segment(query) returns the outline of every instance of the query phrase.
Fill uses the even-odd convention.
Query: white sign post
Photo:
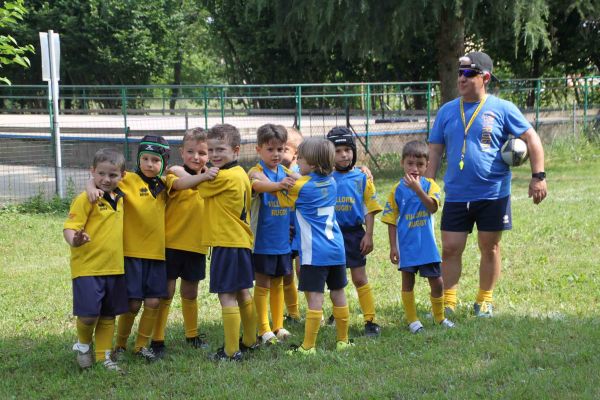
[[[43,80],[48,82],[49,90],[49,100],[52,101],[52,117],[51,121],[53,134],[55,143],[55,168],[56,190],[57,195],[61,198],[65,197],[64,183],[62,169],[62,161],[59,116],[59,84],[58,84],[60,72],[60,43],[59,34],[55,33],[51,29],[47,32],[39,32],[42,58],[42,70]]]

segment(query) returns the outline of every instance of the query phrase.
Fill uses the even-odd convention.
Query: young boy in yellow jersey
[[[211,164],[219,169],[217,177],[211,181],[204,182],[198,185],[198,192],[205,202],[204,230],[202,244],[212,247],[210,271],[210,293],[217,293],[221,304],[224,330],[224,346],[211,356],[215,360],[226,360],[239,361],[243,358],[241,350],[254,349],[257,343],[256,336],[256,310],[249,289],[253,287],[253,271],[251,250],[253,246],[253,237],[250,225],[251,184],[247,174],[238,162],[241,139],[238,129],[228,123],[212,127],[207,133],[208,154]],[[243,337],[239,342],[240,323],[243,327]]]
[[[281,207],[274,192],[291,187],[295,179],[290,178],[291,171],[280,165],[287,139],[286,129],[282,125],[266,124],[257,129],[257,152],[260,158],[259,163],[247,172],[251,180],[253,193],[251,212],[251,225],[254,237],[253,261],[255,276],[254,300],[258,317],[258,334],[264,344],[272,344],[288,339],[291,334],[283,326],[283,309],[284,301],[283,276],[292,274],[292,266],[290,242],[289,238],[290,212],[289,208]],[[269,324],[268,307],[269,292],[273,330]]]
[[[166,254],[167,276],[167,297],[160,300],[159,310],[150,347],[156,356],[160,358],[164,356],[166,349],[164,342],[168,315],[176,287],[176,280],[181,277],[180,292],[183,319],[186,342],[194,348],[207,348],[208,344],[198,333],[198,308],[197,299],[199,282],[205,279],[205,261],[208,248],[202,245],[202,235],[204,231],[199,225],[202,221],[204,209],[204,200],[199,196],[198,191],[193,188],[182,190],[171,191],[167,199],[166,214]],[[184,167],[172,167],[168,170],[179,176],[186,175],[197,175],[203,171],[208,160],[208,152],[206,131],[201,128],[195,128],[187,131],[184,136],[182,146],[180,151]]]
[[[129,303],[129,312],[120,315],[118,320],[115,352],[119,358],[125,351],[130,333],[136,317],[143,302],[144,308],[138,326],[138,331],[133,350],[135,355],[150,362],[156,361],[157,357],[147,346],[155,325],[159,304],[159,299],[167,296],[165,253],[165,210],[167,194],[170,190],[184,189],[197,185],[200,181],[213,178],[208,173],[193,177],[178,178],[174,175],[162,176],[168,161],[170,150],[168,143],[163,137],[147,135],[140,141],[137,158],[137,170],[133,173],[127,173],[118,185],[125,195],[124,206],[124,239],[125,273]],[[103,192],[91,186],[89,181],[87,191],[90,202],[94,202]]]
[[[71,247],[71,272],[73,292],[73,309],[77,319],[77,330],[78,342],[72,347],[77,353],[77,362],[82,369],[93,366],[92,337],[95,336],[95,352],[96,360],[109,370],[121,371],[116,362],[110,357],[115,327],[115,316],[128,311],[127,289],[124,275],[123,252],[123,193],[116,187],[124,175],[125,161],[123,155],[112,149],[100,149],[94,156],[91,172],[94,185],[105,193],[94,205],[90,203],[85,192],[76,197],[71,206],[68,218],[64,224],[64,238]]]

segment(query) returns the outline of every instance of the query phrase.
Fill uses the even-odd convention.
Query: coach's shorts
[[[329,290],[337,290],[345,288],[348,282],[346,275],[346,265],[332,266],[324,266],[302,265],[300,269],[299,282],[298,290],[305,292],[315,292],[324,293],[324,292],[326,282]]]
[[[441,276],[441,268],[439,262],[435,262],[433,263],[425,264],[416,266],[406,267],[398,267],[399,271],[404,272],[412,273],[416,274],[418,272],[421,277],[434,278]]]
[[[441,230],[453,232],[466,232],[471,233],[476,222],[478,231],[495,232],[512,229],[512,224],[510,195],[504,198],[493,200],[483,200],[468,202],[445,202],[443,207],[441,223]]]
[[[163,298],[167,298],[167,280],[166,265],[165,261],[130,257],[125,257],[125,274],[127,285],[128,296],[130,299]]]
[[[176,280],[178,277],[191,282],[197,282],[205,279],[206,275],[206,255],[199,253],[182,250],[166,248],[167,280]]]
[[[272,277],[278,277],[288,275],[292,272],[292,263],[290,254],[278,255],[253,254],[253,259],[254,271]]]
[[[253,287],[254,275],[251,250],[244,248],[213,247],[211,255],[210,274],[210,287],[209,289],[211,293],[232,293],[244,289],[248,289]]]
[[[109,275],[105,276],[81,276],[72,280],[73,296],[73,315],[80,317],[96,317],[100,316],[113,317],[129,311],[126,280],[124,275]]]
[[[344,240],[346,259],[346,267],[351,268],[362,267],[366,265],[366,257],[361,254],[360,245],[361,241],[365,235],[365,231],[361,224],[359,226],[347,228],[342,228],[342,232]]]

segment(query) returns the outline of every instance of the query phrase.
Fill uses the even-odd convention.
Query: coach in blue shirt
[[[447,312],[453,312],[457,303],[457,289],[462,267],[461,261],[468,235],[477,223],[479,249],[481,253],[479,290],[474,306],[474,314],[481,317],[491,317],[493,313],[492,293],[501,269],[500,242],[503,231],[512,229],[510,198],[511,173],[508,165],[502,161],[500,150],[511,134],[527,142],[532,172],[532,177],[529,187],[529,195],[537,205],[546,197],[547,191],[544,168],[544,152],[539,136],[515,105],[487,93],[486,87],[492,78],[493,62],[487,54],[480,52],[471,52],[459,59],[458,78],[457,84],[460,97],[445,104],[439,110],[429,137],[430,161],[425,177],[434,178],[442,156],[446,153],[447,169],[444,179],[445,201],[441,220],[442,240],[442,270],[444,282],[444,300]]]

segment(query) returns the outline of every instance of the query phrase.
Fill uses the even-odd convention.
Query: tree
[[[3,65],[16,64],[25,68],[30,67],[30,62],[26,55],[28,53],[33,52],[33,45],[20,46],[15,38],[9,34],[0,34],[0,69]],[[13,28],[22,20],[27,11],[23,4],[24,0],[5,1],[0,8],[0,30],[3,32],[8,29]],[[7,77],[0,76],[0,82],[10,84],[11,82]]]

